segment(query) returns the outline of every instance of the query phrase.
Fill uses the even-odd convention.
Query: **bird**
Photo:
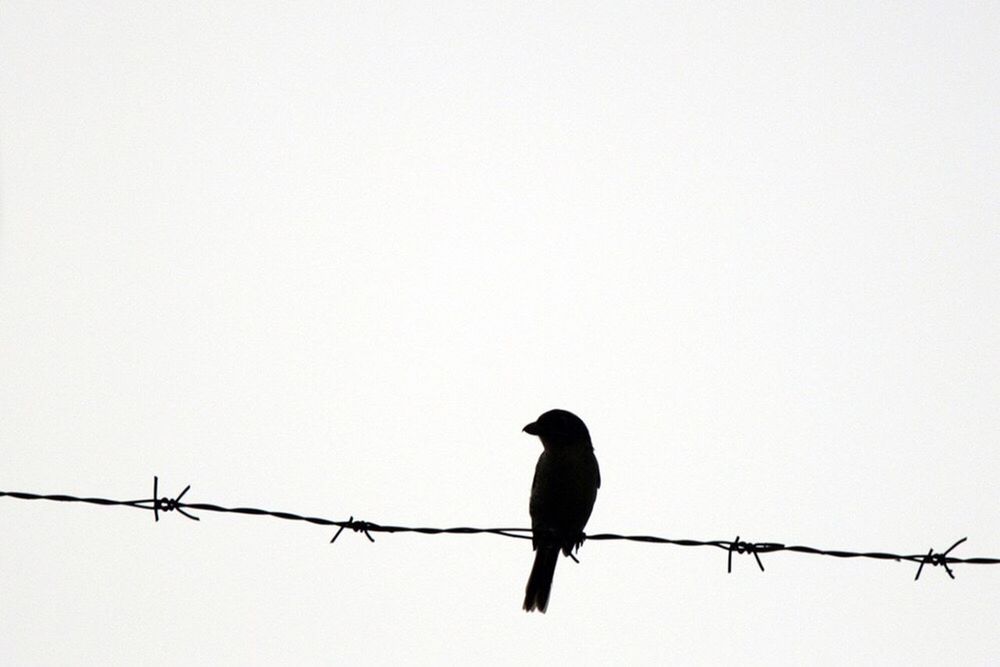
[[[591,514],[601,482],[599,468],[588,429],[581,419],[569,411],[554,408],[546,412],[523,428],[523,432],[539,437],[544,448],[537,462],[532,485],[529,507],[532,524],[532,539],[535,559],[526,587],[523,609],[528,612],[535,611],[546,613],[555,567],[561,551],[568,556],[583,543],[583,531]]]

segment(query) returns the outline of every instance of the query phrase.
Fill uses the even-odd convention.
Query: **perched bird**
[[[544,449],[537,462],[530,499],[533,547],[536,552],[534,564],[527,584],[523,610],[546,612],[555,568],[561,550],[567,557],[574,548],[578,549],[583,540],[583,531],[592,511],[600,481],[600,473],[587,426],[575,415],[565,410],[555,409],[544,413],[534,422],[524,427],[522,431],[539,437]]]

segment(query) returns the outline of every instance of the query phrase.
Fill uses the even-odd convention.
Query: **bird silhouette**
[[[600,473],[588,429],[582,420],[568,411],[555,409],[544,413],[536,420],[523,428],[524,432],[539,437],[544,448],[537,462],[530,496],[530,513],[532,520],[532,541],[536,555],[526,588],[523,610],[546,612],[555,568],[561,550],[567,556],[582,543],[584,529],[592,511],[600,483]]]

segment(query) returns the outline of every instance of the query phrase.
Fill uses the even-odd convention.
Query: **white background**
[[[833,548],[923,553],[969,536],[955,556],[1000,556],[1000,266],[999,9],[996,3],[593,3],[3,3],[0,10],[0,489],[145,498],[157,473],[167,494],[194,485],[186,499],[408,525],[526,526],[528,492],[539,443],[519,430],[547,408],[570,408],[589,424],[605,479],[588,530],[689,538],[766,540]],[[344,535],[331,547],[332,530],[272,519],[203,513],[201,522],[122,509],[0,499],[0,660],[6,664],[488,663],[577,664],[677,662],[983,664],[1000,661],[1000,566],[931,568],[914,584],[915,565],[782,554],[737,559],[727,576],[724,551],[593,541],[558,567],[548,615],[524,614],[519,608],[532,556],[528,543],[491,536]]]

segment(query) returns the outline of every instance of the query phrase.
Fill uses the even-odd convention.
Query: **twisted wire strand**
[[[192,487],[186,486],[176,497],[160,496],[158,477],[154,477],[152,498],[133,500],[120,500],[97,497],[83,497],[64,494],[43,494],[15,491],[0,491],[0,498],[6,497],[21,500],[40,500],[135,508],[153,512],[155,520],[159,521],[159,513],[175,511],[191,520],[201,520],[190,511],[202,511],[272,517],[280,519],[338,528],[330,543],[335,542],[345,529],[364,534],[373,543],[372,533],[414,533],[430,535],[445,534],[489,534],[518,539],[531,539],[531,529],[511,527],[488,528],[466,527],[418,527],[387,525],[356,519],[352,516],[346,520],[335,520],[289,512],[247,507],[227,507],[205,502],[186,502],[182,499]],[[915,579],[919,579],[925,565],[941,566],[951,579],[956,578],[950,565],[959,564],[990,565],[1000,564],[1000,558],[982,557],[963,558],[950,555],[953,550],[967,540],[964,536],[941,553],[932,548],[925,554],[900,554],[884,552],[865,552],[825,549],[799,545],[790,545],[774,542],[751,542],[742,540],[739,536],[732,540],[711,540],[675,539],[652,535],[628,535],[612,533],[584,535],[587,541],[613,541],[617,540],[691,547],[713,547],[727,551],[727,571],[732,572],[732,554],[752,554],[760,570],[765,571],[759,554],[790,552],[841,558],[858,558],[919,563]]]

